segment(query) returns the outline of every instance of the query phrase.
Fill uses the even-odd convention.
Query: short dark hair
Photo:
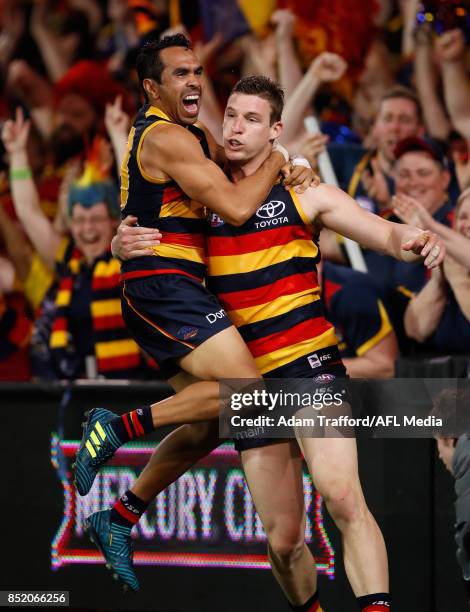
[[[386,91],[383,95],[380,100],[380,108],[384,101],[391,99],[399,98],[403,98],[413,102],[416,108],[416,112],[419,123],[423,123],[423,117],[422,108],[418,97],[414,90],[410,88],[400,85],[394,85]]]
[[[268,101],[271,107],[270,120],[271,125],[275,122],[281,120],[282,113],[284,105],[284,92],[278,83],[265,76],[257,75],[245,77],[239,80],[232,89],[231,94],[238,93],[257,96]]]
[[[160,53],[163,49],[171,47],[179,47],[191,49],[191,43],[181,32],[177,34],[163,37],[158,41],[147,42],[140,50],[136,62],[136,67],[140,84],[143,90],[143,80],[147,78],[154,79],[157,83],[161,84],[161,76],[165,66],[160,57]],[[144,89],[144,94],[147,99],[147,96]]]

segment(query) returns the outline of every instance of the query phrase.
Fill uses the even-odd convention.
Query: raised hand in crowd
[[[299,146],[299,153],[307,158],[313,169],[316,168],[318,164],[318,156],[325,151],[329,140],[329,136],[319,132],[317,133],[307,133],[305,137],[301,142]]]
[[[386,178],[382,170],[381,171],[379,160],[374,157],[371,161],[371,171],[367,168],[363,171],[362,180],[363,184],[370,198],[376,202],[380,208],[386,208],[389,204],[391,198]]]
[[[470,98],[470,80],[465,62],[465,56],[466,46],[464,34],[460,28],[448,31],[436,38],[435,45],[437,56],[441,63],[442,76],[444,89],[444,96],[448,112],[454,126],[466,139],[470,139],[470,107],[468,102]]]
[[[339,55],[328,52],[323,52],[313,60],[305,74],[286,103],[283,115],[284,127],[281,139],[282,143],[291,143],[294,139],[298,139],[303,132],[303,120],[309,110],[312,100],[320,86],[324,83],[336,81],[344,75],[347,69],[347,62]]]
[[[276,28],[275,32],[276,34],[276,39],[284,40],[292,38],[296,21],[296,17],[293,12],[288,9],[277,9],[271,16],[271,22]]]
[[[122,109],[122,96],[117,96],[113,103],[106,105],[104,121],[107,132],[112,144],[117,167],[118,173],[125,155],[130,123],[130,116]]]
[[[0,39],[0,66],[5,69],[15,51],[21,37],[24,31],[26,22],[25,18],[24,7],[20,5],[12,0],[6,0],[3,4]]]
[[[447,250],[447,253],[468,270],[470,270],[470,250],[469,246],[470,230],[470,223],[466,220],[470,218],[470,190],[467,197],[464,192],[460,198],[461,202],[457,209],[457,213],[454,225],[455,229],[452,229],[436,221],[423,205],[413,198],[402,194],[396,195],[392,198],[392,202],[394,213],[404,222],[424,230],[430,230],[435,233],[443,240]]]
[[[13,166],[16,158],[20,155],[24,155],[25,162],[27,163],[26,145],[30,128],[30,120],[25,120],[23,111],[19,106],[16,110],[15,120],[8,120],[4,123],[1,135],[5,148],[10,158],[10,165]]]
[[[278,79],[285,93],[285,98],[287,101],[302,78],[302,71],[294,43],[293,37],[296,20],[294,13],[287,9],[279,9],[272,14],[271,19],[271,23],[275,28],[275,41],[277,52],[277,59]]]
[[[328,52],[323,52],[314,59],[308,70],[309,75],[321,83],[334,82],[342,78],[346,72],[348,66],[346,61],[339,54]]]
[[[423,112],[423,116],[427,134],[433,138],[440,140],[446,140],[451,130],[451,123],[449,120],[439,91],[440,81],[434,55],[433,42],[433,36],[430,24],[427,22],[415,29],[415,45],[414,74],[416,87]]]
[[[438,55],[438,59],[442,62],[456,62],[463,59],[466,49],[465,37],[463,31],[459,29],[453,29],[445,32],[435,40],[435,47]]]

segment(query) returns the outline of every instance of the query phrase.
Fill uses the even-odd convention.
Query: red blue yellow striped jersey
[[[159,229],[162,235],[161,244],[153,248],[154,255],[132,259],[122,263],[122,276],[124,280],[157,274],[168,273],[184,274],[202,280],[206,273],[205,250],[206,211],[203,205],[190,199],[173,180],[158,180],[148,175],[142,166],[140,156],[143,141],[148,132],[161,123],[174,123],[164,112],[154,106],[144,105],[139,111],[129,135],[128,150],[121,167],[121,200],[122,216],[135,215],[138,219],[139,225]],[[210,157],[208,144],[204,132],[196,126],[187,127],[199,140],[206,156]]]
[[[242,227],[234,227],[225,223],[215,214],[211,214],[208,241],[208,271],[207,286],[215,294],[246,342],[262,375],[320,349],[336,346],[337,342],[333,326],[325,319],[316,269],[316,265],[320,258],[317,230],[306,217],[294,191],[287,192],[282,185],[276,184],[256,213]]]

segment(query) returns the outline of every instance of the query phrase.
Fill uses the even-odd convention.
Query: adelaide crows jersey
[[[316,265],[320,258],[318,233],[303,211],[293,190],[287,192],[282,185],[276,184],[255,214],[242,227],[234,227],[224,222],[215,214],[211,215],[207,241],[208,287],[215,294],[246,342],[261,372],[265,374],[303,357],[321,354],[323,349],[332,347],[331,354],[337,354],[335,333],[331,324],[325,319],[316,270]]]
[[[121,168],[121,200],[122,216],[135,215],[138,219],[139,225],[159,229],[162,235],[161,244],[153,247],[154,255],[131,259],[122,263],[122,279],[127,280],[157,274],[174,273],[186,275],[202,281],[206,271],[205,252],[206,211],[203,205],[190,199],[173,180],[158,180],[148,175],[142,166],[140,157],[143,140],[150,130],[162,123],[174,123],[165,113],[155,106],[145,105],[140,109],[129,135],[128,149]],[[206,156],[210,157],[208,144],[204,132],[196,126],[186,126],[200,142]]]

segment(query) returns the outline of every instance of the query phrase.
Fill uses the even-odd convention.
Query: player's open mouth
[[[235,150],[241,148],[243,145],[243,143],[242,143],[236,139],[229,139],[228,142],[230,148]]]
[[[189,114],[194,115],[198,114],[200,95],[198,94],[191,94],[184,97],[182,101],[185,109]]]

